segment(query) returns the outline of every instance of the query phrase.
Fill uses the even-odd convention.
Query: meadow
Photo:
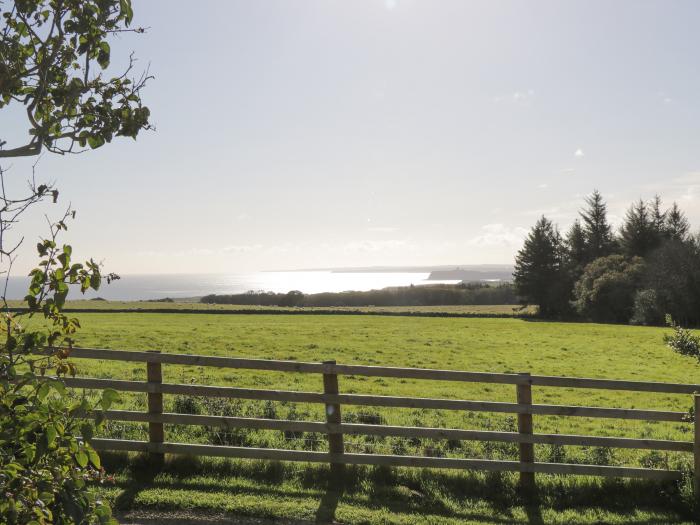
[[[510,304],[500,305],[461,305],[419,306],[348,306],[326,307],[294,307],[200,303],[196,298],[173,301],[136,301],[74,300],[66,302],[66,311],[105,311],[162,312],[167,313],[172,311],[187,313],[193,312],[222,313],[260,312],[302,314],[330,314],[334,313],[404,315],[410,314],[423,315],[469,316],[526,317],[536,314],[536,307],[529,306],[525,307]],[[10,307],[20,309],[26,306],[21,300],[9,301]]]
[[[577,323],[557,323],[520,319],[455,318],[325,315],[228,315],[135,313],[79,313],[83,327],[78,338],[79,346],[309,361],[336,360],[340,363],[453,369],[691,383],[700,383],[700,365],[667,349],[662,340],[665,329]],[[343,495],[326,490],[326,466],[175,458],[157,475],[132,458],[111,454],[106,461],[115,474],[116,485],[101,490],[120,509],[180,509],[315,521],[333,515],[339,523],[689,523],[688,495],[673,484],[538,475],[541,493],[536,505],[527,505],[516,496],[516,475],[372,468],[349,468]],[[515,401],[515,387],[400,379],[341,377],[340,392],[501,401]],[[508,415],[450,411],[343,407],[344,421],[472,429],[513,430],[516,420]],[[354,436],[346,438],[347,451],[504,459],[516,458],[517,448],[507,443],[457,442]],[[310,391],[322,391],[320,376],[165,365],[164,380],[170,382]],[[692,440],[691,424],[535,416],[535,431],[684,440]],[[166,411],[323,421],[322,406],[300,404],[189,398],[166,395]],[[566,389],[534,388],[534,402],[609,407],[689,410],[691,396]],[[214,428],[167,426],[166,440],[326,451],[325,436],[264,431],[222,432]],[[685,454],[584,447],[535,446],[539,461],[687,468],[690,458]],[[145,380],[143,364],[76,360],[82,376]],[[145,439],[146,429],[140,424],[109,422],[106,434],[127,439]],[[123,394],[121,407],[144,410],[146,396]]]

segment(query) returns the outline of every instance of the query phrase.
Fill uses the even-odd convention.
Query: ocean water
[[[287,272],[270,272],[215,274],[127,275],[109,285],[104,284],[98,292],[91,291],[82,296],[78,289],[71,291],[68,299],[93,298],[98,296],[110,300],[145,300],[169,297],[174,299],[196,297],[214,293],[219,294],[232,294],[243,293],[251,290],[285,293],[291,290],[298,290],[305,293],[336,292],[352,290],[362,291],[386,287],[459,282],[428,280],[429,273],[369,273],[352,273],[325,271],[291,271]],[[12,277],[8,286],[8,299],[22,299],[26,293],[28,279],[20,277]]]

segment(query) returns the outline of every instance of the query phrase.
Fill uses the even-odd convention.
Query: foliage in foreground
[[[59,154],[74,152],[76,148],[97,148],[109,142],[116,136],[136,137],[141,130],[150,129],[150,110],[141,103],[140,92],[150,78],[146,73],[136,80],[128,77],[135,63],[132,55],[125,72],[110,77],[107,71],[111,58],[110,37],[128,31],[143,32],[143,29],[129,29],[133,14],[130,0],[20,0],[5,5],[0,2],[3,27],[0,34],[0,109],[15,103],[25,113],[31,139],[26,145],[3,151],[4,141],[0,140],[0,158],[37,155],[44,149]]]
[[[96,499],[88,484],[104,479],[98,455],[88,442],[95,428],[83,418],[96,407],[85,399],[71,400],[61,378],[76,371],[67,359],[79,321],[62,313],[70,287],[99,289],[102,278],[99,266],[92,259],[84,264],[71,263],[72,248],[55,243],[59,232],[66,229],[66,219],[75,215],[69,211],[58,223],[50,225],[51,235],[36,246],[42,262],[30,273],[31,283],[27,297],[28,317],[44,317],[24,324],[22,316],[11,313],[3,291],[0,324],[5,339],[0,344],[0,494],[0,517],[2,524],[73,524],[114,523],[109,506]],[[136,137],[141,130],[150,129],[148,108],[143,105],[139,93],[150,77],[128,78],[134,64],[133,55],[125,71],[116,76],[108,72],[111,58],[110,38],[129,30],[133,14],[130,0],[19,0],[0,4],[0,110],[15,105],[25,114],[30,136],[26,145],[5,150],[6,141],[0,139],[0,158],[38,155],[44,149],[60,155],[88,147],[97,148],[119,136]],[[5,234],[17,225],[23,212],[50,195],[55,203],[59,192],[50,185],[29,182],[30,196],[16,199],[5,194],[4,170],[0,165],[0,252],[1,274],[8,279],[21,240],[12,248]],[[105,410],[116,397],[115,391],[105,391],[98,405]]]
[[[66,316],[62,310],[70,286],[79,286],[82,291],[99,288],[102,278],[99,267],[92,259],[84,264],[71,262],[72,248],[68,245],[59,247],[56,242],[58,233],[66,228],[65,219],[51,226],[51,237],[40,242],[37,247],[41,260],[38,267],[31,272],[32,281],[26,299],[30,309],[29,316],[42,316],[45,322],[24,323],[22,316],[16,316],[5,309],[1,316],[4,343],[0,355],[0,491],[6,496],[0,500],[0,516],[5,524],[69,524],[114,523],[109,506],[99,501],[89,489],[89,483],[103,481],[105,477],[98,455],[87,441],[93,434],[95,425],[81,417],[98,408],[86,399],[71,399],[60,377],[76,373],[73,364],[67,360],[73,341],[72,337],[80,325],[77,319]],[[108,390],[104,392],[98,406],[106,410],[117,397],[116,392]],[[95,423],[99,429],[102,422],[98,418]]]

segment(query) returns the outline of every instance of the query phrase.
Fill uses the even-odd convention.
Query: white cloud
[[[667,202],[677,201],[691,207],[688,211],[693,212],[693,208],[700,207],[700,171],[686,173],[680,176],[665,180],[652,184],[646,186],[647,191],[657,193]]]
[[[584,153],[582,149],[580,148],[579,148],[574,152],[574,156],[578,158],[584,157]]]
[[[259,250],[264,247],[260,244],[256,244],[254,245],[233,245],[222,248],[222,253],[248,253],[254,251]]]
[[[523,91],[517,91],[513,93],[512,98],[513,100],[517,102],[521,101],[525,101],[534,97],[534,91],[530,89],[531,90]]]
[[[505,95],[498,95],[493,97],[493,101],[496,103],[506,102],[504,103],[521,104],[530,105],[533,101],[535,96],[535,92],[531,88],[526,90],[519,90],[509,94]]]
[[[498,246],[519,247],[528,232],[527,228],[519,227],[510,227],[500,223],[483,225],[481,234],[469,240],[467,244],[470,246],[484,247],[489,246]]]
[[[540,189],[546,189],[550,186],[546,183],[542,183],[538,185],[539,190]]]
[[[371,232],[385,233],[389,233],[398,231],[399,229],[398,227],[388,226],[380,227],[382,226],[376,226],[372,227],[368,227],[367,230]]]
[[[393,10],[397,5],[397,0],[385,0],[384,5],[385,3],[385,8],[388,10]]]

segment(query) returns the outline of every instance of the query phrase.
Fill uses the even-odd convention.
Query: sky
[[[700,229],[700,36],[700,3],[691,1],[606,1],[318,0],[210,1],[134,0],[134,25],[148,27],[146,35],[124,35],[112,43],[114,68],[120,68],[131,50],[155,77],[142,94],[157,130],[76,156],[43,155],[35,168],[37,179],[55,181],[61,192],[59,203],[32,212],[16,231],[32,246],[45,229],[44,212],[55,216],[70,202],[78,213],[63,241],[72,243],[77,256],[92,256],[116,273],[210,273],[352,266],[512,263],[525,235],[542,213],[567,229],[587,195],[598,188],[608,202],[611,220],[618,225],[631,201],[660,194],[667,204],[678,200],[696,229]],[[15,110],[0,115],[0,136],[10,137],[7,147],[23,144],[25,124]],[[6,177],[11,188],[22,189],[36,159],[17,159]],[[21,271],[34,265],[31,250],[25,249],[16,265]]]

